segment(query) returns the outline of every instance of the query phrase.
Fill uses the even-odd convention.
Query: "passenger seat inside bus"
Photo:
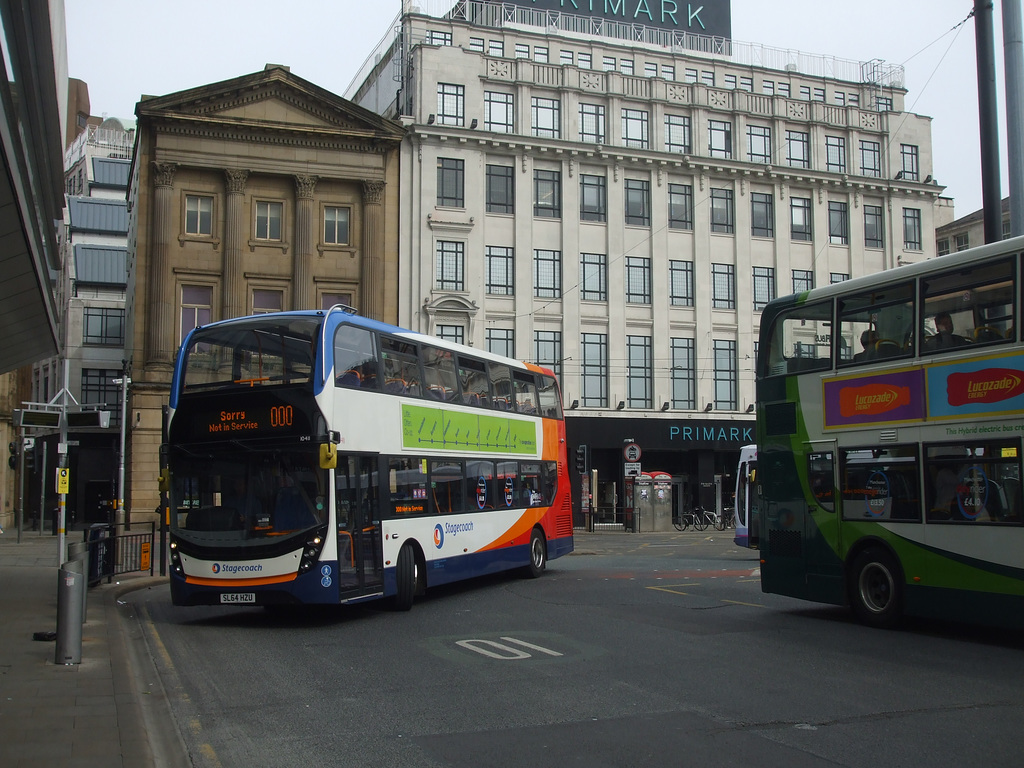
[[[974,341],[978,343],[994,342],[999,341],[1006,341],[1003,333],[994,327],[986,326],[980,326],[974,329]]]
[[[892,339],[882,338],[875,343],[875,357],[882,358],[897,356],[902,352],[902,348],[900,344]]]
[[[349,388],[360,388],[362,385],[362,378],[358,371],[350,368],[337,378],[336,383],[337,386]]]

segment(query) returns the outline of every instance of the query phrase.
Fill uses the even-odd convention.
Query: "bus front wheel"
[[[545,539],[542,533],[538,529],[534,529],[531,535],[531,539],[529,548],[530,562],[525,570],[525,574],[531,578],[537,578],[542,575],[546,567],[547,556]]]
[[[870,626],[887,629],[896,627],[902,618],[902,576],[897,562],[888,552],[875,548],[865,550],[856,556],[851,569],[850,598],[854,613],[861,622]]]
[[[405,543],[400,550],[396,567],[396,593],[394,599],[394,608],[399,611],[407,611],[411,609],[418,584],[418,572],[416,554],[411,544]]]

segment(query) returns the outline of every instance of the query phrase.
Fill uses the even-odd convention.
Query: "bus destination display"
[[[195,409],[188,422],[173,424],[188,435],[183,438],[198,441],[212,441],[277,436],[311,435],[312,429],[309,417],[302,407],[275,397],[261,396],[257,398],[217,398]]]

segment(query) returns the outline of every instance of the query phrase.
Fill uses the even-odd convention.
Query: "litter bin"
[[[110,526],[104,523],[94,523],[84,532],[89,551],[89,557],[88,586],[92,587],[98,585],[104,576],[109,575],[112,569],[108,565],[110,558]]]

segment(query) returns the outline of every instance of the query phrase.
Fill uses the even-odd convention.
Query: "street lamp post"
[[[122,360],[122,377],[112,379],[113,383],[121,386],[121,412],[119,458],[117,500],[115,515],[115,526],[123,526],[125,522],[124,495],[125,455],[127,413],[127,388],[131,381],[127,374],[128,368],[127,360]]]

